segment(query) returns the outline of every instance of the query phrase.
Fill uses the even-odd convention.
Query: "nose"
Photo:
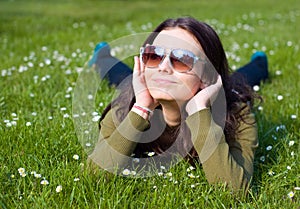
[[[172,69],[171,63],[170,62],[169,55],[166,55],[159,65],[158,70],[159,68],[159,71],[163,72],[172,73],[173,70]]]

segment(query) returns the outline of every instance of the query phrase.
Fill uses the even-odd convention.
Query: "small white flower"
[[[28,127],[32,125],[31,122],[26,122],[25,126],[26,125]]]
[[[6,127],[11,127],[12,125],[11,121],[10,123],[9,121],[7,124],[6,122]]]
[[[28,62],[28,67],[33,67],[35,65],[31,62]]]
[[[136,175],[136,171],[131,171],[131,175],[135,176]]]
[[[288,196],[291,200],[293,198],[295,194],[294,193],[293,191],[292,191],[288,193]]]
[[[163,172],[158,172],[158,176],[163,176]]]
[[[150,157],[155,155],[155,152],[150,152],[149,151],[148,156],[150,156]]]
[[[283,73],[279,70],[276,70],[275,74],[277,75],[281,75]]]
[[[58,193],[62,191],[62,186],[60,185],[59,184],[56,188],[56,192]]]
[[[276,127],[276,132],[278,132],[280,130],[286,130],[286,126],[284,125],[280,125]]]
[[[195,185],[193,184],[192,183],[191,188],[195,188]]]
[[[74,178],[74,182],[76,182],[80,180],[79,178]]]
[[[195,168],[192,166],[189,167],[190,170],[194,170]]]
[[[98,122],[101,117],[102,116],[97,116],[99,115],[95,116],[92,118],[93,123],[94,122]]]
[[[258,85],[254,85],[256,86],[253,86],[253,90],[257,92],[258,90],[259,92],[260,88]]]
[[[18,169],[18,171],[21,175],[21,173],[25,173],[25,169],[21,167],[21,168]]]
[[[165,166],[160,166],[161,171],[162,170],[165,170],[166,169]]]
[[[129,169],[124,169],[126,170],[123,170],[122,174],[126,176],[127,176],[131,173]]]
[[[73,155],[73,159],[78,160],[79,160],[79,155],[75,154]]]
[[[289,146],[293,146],[295,142],[292,140],[290,141],[289,142]]]
[[[91,95],[88,95],[88,99],[91,100],[93,99],[93,95],[89,94]]]
[[[38,114],[36,112],[32,112],[32,116],[36,116]]]
[[[69,118],[70,117],[69,114],[67,114],[67,113],[62,116],[65,118]]]
[[[170,172],[169,172],[165,174],[167,175],[165,176],[172,177],[172,173]]]
[[[287,46],[289,46],[289,47],[293,45],[292,41],[287,41]]]
[[[195,176],[191,173],[187,175],[189,176],[187,177],[191,178],[195,178]]]
[[[272,146],[270,145],[266,147],[266,150],[269,151],[272,149]]]
[[[52,64],[51,63],[51,60],[46,58],[45,60],[45,64],[48,65]]]
[[[78,118],[79,116],[79,114],[73,114],[73,118]]]
[[[276,173],[274,171],[270,170],[269,169],[268,175],[272,176]]]
[[[265,156],[261,156],[260,159],[263,163],[265,160]]]
[[[85,144],[86,147],[90,147],[91,146],[91,142],[90,144],[89,142]]]
[[[287,166],[287,169],[290,170],[291,170],[291,166]]]
[[[60,110],[63,111],[67,110],[67,108],[65,107],[61,107]]]
[[[34,176],[36,178],[41,178],[43,176],[41,174],[35,173]]]
[[[72,87],[68,87],[66,91],[68,93],[72,91],[74,89]]]
[[[92,112],[93,117],[94,116],[98,116],[100,114],[97,112]]]
[[[282,95],[278,95],[277,98],[278,102],[279,101],[283,100],[283,96]]]
[[[49,115],[48,120],[52,120],[53,118],[54,117],[50,116]]]
[[[69,69],[68,68],[65,72],[66,75],[68,75],[72,74],[72,71]]]
[[[48,185],[50,183],[45,179],[41,181],[40,184],[43,185]]]
[[[295,155],[294,151],[292,151],[291,154],[292,157],[296,156]]]
[[[153,186],[153,189],[157,189],[157,186]]]
[[[291,115],[291,119],[296,119],[298,117],[295,115]]]
[[[131,160],[135,163],[139,163],[140,161],[140,159],[138,158],[134,158]]]
[[[300,191],[300,187],[294,187],[294,189]]]

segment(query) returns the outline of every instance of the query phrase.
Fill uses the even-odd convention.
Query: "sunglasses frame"
[[[140,50],[140,59],[146,67],[151,68],[155,68],[159,66],[165,59],[166,58],[168,57],[171,68],[177,72],[182,73],[187,73],[191,71],[192,71],[196,62],[199,61],[205,62],[205,59],[202,58],[197,56],[192,52],[188,50],[184,49],[177,48],[171,49],[169,49],[169,50],[163,47],[152,45],[148,45],[144,47],[141,47]],[[185,71],[182,71],[178,70],[174,67],[170,58],[171,53],[176,50],[180,50],[186,52],[187,52],[192,55],[193,60],[192,67],[189,69]],[[161,61],[160,62],[157,66],[153,66],[149,67],[144,63],[142,58],[145,51],[146,47],[154,47],[158,48],[163,49],[163,52],[164,56],[163,56]],[[182,63],[186,65],[186,64],[182,62]]]

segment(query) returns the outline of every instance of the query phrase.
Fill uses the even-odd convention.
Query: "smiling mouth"
[[[177,82],[170,80],[165,79],[157,78],[159,79],[154,79],[155,82],[161,84],[174,84]]]

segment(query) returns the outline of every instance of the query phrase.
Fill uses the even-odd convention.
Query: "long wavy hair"
[[[159,33],[163,30],[177,27],[185,30],[192,34],[195,37],[202,47],[207,57],[210,61],[219,75],[221,76],[226,100],[226,104],[220,104],[222,105],[226,105],[226,112],[223,121],[217,115],[213,115],[214,119],[217,123],[224,123],[224,132],[227,143],[228,142],[235,140],[236,132],[240,122],[243,119],[241,103],[247,103],[251,108],[253,104],[255,96],[253,92],[242,77],[234,76],[234,78],[230,76],[231,72],[228,63],[225,52],[219,37],[212,27],[191,17],[182,17],[175,19],[168,19],[161,23],[151,34],[147,39],[144,44],[151,44]],[[136,149],[146,150],[149,147],[159,153],[163,152],[164,149],[160,142],[166,142],[166,144],[171,144],[174,140],[174,136],[180,137],[183,147],[189,147],[189,146],[183,144],[191,143],[190,131],[185,124],[169,133],[167,132],[160,137],[165,139],[159,139],[147,144],[138,145]],[[121,92],[117,98],[112,102],[118,105],[118,108],[115,113],[116,118],[121,122],[126,116],[134,104],[135,100],[131,79],[126,82],[123,82],[121,86],[118,87]],[[102,115],[103,119],[106,114],[112,107],[112,103],[107,106]],[[196,155],[194,149],[188,152],[193,156]],[[218,97],[215,103],[218,103]],[[187,151],[183,148],[183,152]]]

